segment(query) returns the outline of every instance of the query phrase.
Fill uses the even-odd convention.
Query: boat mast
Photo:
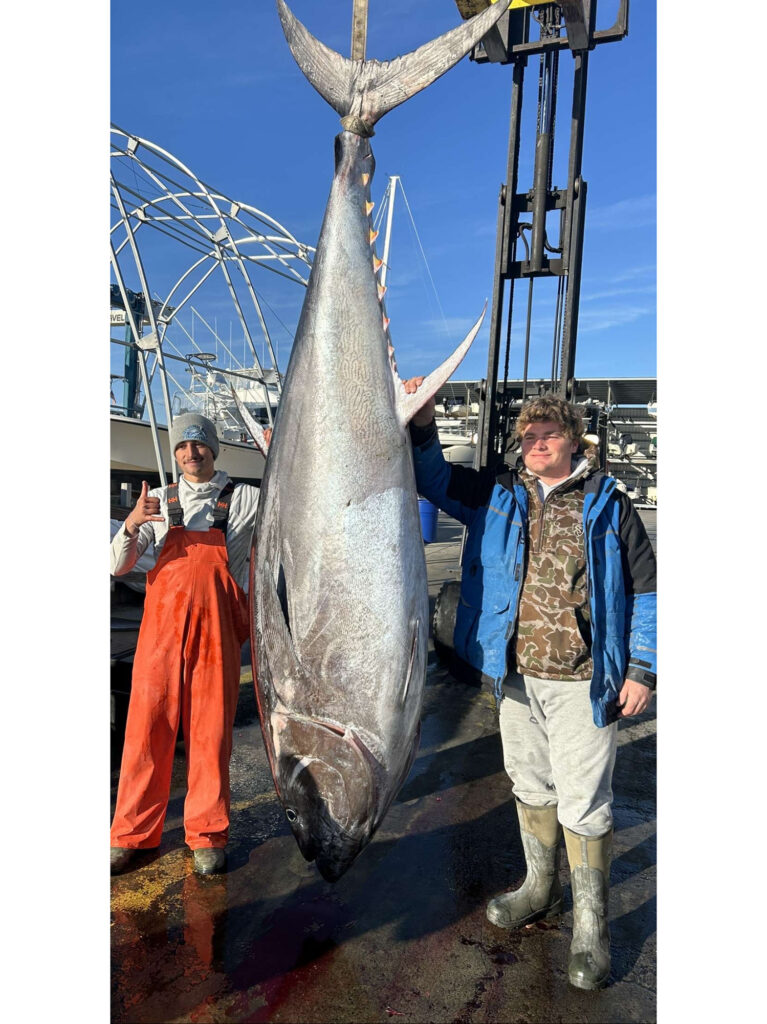
[[[387,209],[387,218],[382,258],[383,264],[381,270],[380,283],[383,288],[386,284],[386,278],[389,266],[389,253],[396,188],[399,181],[399,176],[389,176],[389,185],[387,191],[388,202]]]

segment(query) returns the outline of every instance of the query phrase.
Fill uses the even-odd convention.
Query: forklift
[[[473,468],[501,467],[521,405],[539,393],[553,393],[577,405],[583,413],[588,435],[598,444],[600,467],[606,468],[608,419],[605,405],[592,401],[580,402],[574,373],[587,189],[582,170],[584,128],[589,54],[600,44],[622,40],[628,33],[628,0],[619,0],[615,23],[608,28],[596,29],[598,0],[572,0],[568,2],[511,0],[509,9],[470,54],[470,59],[479,65],[490,63],[511,65],[512,81],[509,139],[506,178],[499,192],[487,376],[479,385],[479,421]],[[452,641],[460,592],[460,581],[446,581],[436,598],[432,635],[438,657],[458,679],[481,686],[486,681],[454,652]],[[548,278],[557,284],[552,320],[551,375],[546,381],[528,380],[532,311],[535,282]],[[553,184],[554,147],[557,118],[560,55],[565,53],[574,61],[567,180],[562,186]],[[536,130],[532,182],[525,191],[519,188],[519,161],[523,140],[522,100],[528,62],[538,57]],[[520,294],[527,307],[523,310],[525,326],[521,397],[508,385],[513,313]],[[454,0],[465,20],[488,8],[494,0]]]

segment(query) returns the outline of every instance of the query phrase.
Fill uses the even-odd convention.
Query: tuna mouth
[[[324,879],[329,882],[333,883],[339,880],[347,871],[366,844],[367,840],[351,842],[347,845],[341,845],[329,851],[323,851],[316,859],[317,868]]]

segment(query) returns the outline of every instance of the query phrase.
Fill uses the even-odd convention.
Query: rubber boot
[[[132,848],[110,847],[110,875],[122,873],[128,865],[134,858],[138,851]]]
[[[612,837],[612,830],[598,837],[584,837],[565,829],[565,842],[570,866],[573,900],[573,935],[568,966],[568,979],[573,986],[588,990],[600,989],[607,983],[610,971],[610,949],[607,916]]]
[[[226,862],[226,855],[223,848],[212,848],[206,847],[193,850],[194,871],[198,874],[203,875],[218,873],[222,871]]]
[[[533,807],[517,801],[517,810],[520,826],[520,831],[527,867],[527,875],[520,888],[496,897],[489,902],[486,913],[489,921],[500,928],[516,929],[541,918],[550,918],[560,913],[562,908],[562,888],[559,877],[560,845],[562,830],[557,817],[557,806]]]

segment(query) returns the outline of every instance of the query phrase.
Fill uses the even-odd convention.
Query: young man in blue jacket
[[[643,524],[627,496],[597,467],[594,448],[583,449],[583,423],[577,409],[556,395],[544,395],[525,404],[515,426],[522,453],[514,469],[478,471],[444,462],[437,436],[432,398],[410,423],[418,492],[468,527],[454,637],[454,652],[494,682],[506,771],[512,780],[528,874],[520,888],[490,900],[486,913],[492,924],[512,930],[562,911],[558,848],[563,832],[571,873],[575,917],[568,969],[569,982],[582,989],[598,989],[607,983],[610,967],[607,909],[612,832],[612,777],[617,745],[617,720],[644,712],[655,688],[655,558]],[[415,392],[423,377],[405,382],[407,393]]]

